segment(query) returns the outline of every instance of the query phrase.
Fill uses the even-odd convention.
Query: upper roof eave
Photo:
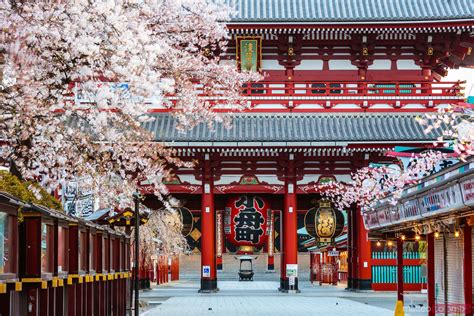
[[[347,23],[386,23],[390,22],[399,23],[412,23],[416,21],[423,23],[437,21],[454,21],[474,18],[474,8],[471,0],[380,0],[376,1],[370,0],[273,0],[223,0],[234,10],[235,14],[231,19],[230,23],[240,23],[244,22],[257,23],[279,22],[284,23]]]
[[[474,25],[474,15],[473,17],[460,19],[448,19],[440,20],[436,19],[430,20],[363,20],[359,21],[341,20],[329,20],[325,21],[319,20],[297,20],[299,21],[281,19],[277,20],[257,19],[250,20],[238,19],[224,22],[228,27],[249,26],[256,26],[260,27],[265,26],[302,26],[300,25],[309,26],[333,26],[344,25],[351,26],[355,25],[366,26],[376,26],[389,25],[391,26],[416,24],[418,28],[421,25],[431,25],[436,24],[436,26],[455,26]]]

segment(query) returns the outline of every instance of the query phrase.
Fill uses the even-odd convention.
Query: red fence
[[[401,108],[408,104],[421,104],[428,108],[441,104],[450,104],[464,101],[463,88],[463,82],[395,81],[363,81],[357,82],[349,81],[261,81],[244,85],[242,89],[242,95],[254,106],[258,104],[272,104],[277,101],[292,109],[302,104],[319,104],[324,108],[331,108],[339,104],[355,104],[362,108],[369,108],[375,104],[387,104],[395,108]],[[218,103],[223,96],[210,96],[200,95],[208,98],[212,102]],[[202,92],[202,86],[197,85],[198,92]],[[171,95],[170,99],[174,99]]]

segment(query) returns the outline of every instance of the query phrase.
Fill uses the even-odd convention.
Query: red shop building
[[[396,249],[396,254],[393,259],[397,273],[396,281],[399,300],[403,300],[403,292],[413,290],[407,279],[407,266],[411,265],[410,260],[401,254],[406,243],[419,243],[424,239],[426,244],[426,258],[425,256],[429,315],[441,314],[445,315],[450,314],[473,315],[473,259],[474,249],[472,245],[474,240],[474,235],[472,227],[474,223],[474,161],[472,157],[465,162],[461,162],[423,179],[420,184],[407,187],[397,205],[392,205],[388,201],[381,200],[375,209],[363,213],[365,224],[371,235],[393,244]]]

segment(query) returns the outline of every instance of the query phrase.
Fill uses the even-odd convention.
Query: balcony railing
[[[252,83],[243,87],[242,93],[246,96],[271,96],[280,97],[284,96],[305,97],[325,97],[329,96],[338,97],[359,97],[390,96],[409,97],[416,96],[439,97],[459,97],[463,91],[462,82],[395,82],[391,81],[363,82],[358,83],[352,82],[320,82],[262,82]]]
[[[296,108],[301,105],[314,105],[322,108],[329,109],[339,105],[355,105],[365,110],[377,104],[386,104],[395,108],[401,108],[410,104],[416,104],[431,108],[441,104],[449,104],[464,101],[464,82],[426,82],[404,81],[376,81],[370,82],[336,81],[261,81],[245,84],[242,88],[242,96],[253,107],[263,104],[280,104],[288,108]],[[202,98],[218,103],[227,97],[224,89],[215,95],[203,95],[202,85],[196,83],[195,88]],[[91,102],[81,97],[80,89],[75,89],[74,94],[75,103],[86,103]],[[174,95],[167,95],[172,102],[178,99]]]
[[[261,104],[279,103],[291,108],[306,104],[318,104],[323,108],[332,108],[340,104],[354,104],[362,108],[369,108],[375,104],[387,104],[395,108],[401,108],[408,104],[420,104],[428,108],[441,104],[447,104],[460,102],[464,100],[463,89],[463,82],[438,82],[388,81],[359,82],[337,81],[288,81],[284,82],[266,81],[245,84],[242,89],[242,95],[254,106]],[[202,95],[202,97],[211,99],[215,97]]]

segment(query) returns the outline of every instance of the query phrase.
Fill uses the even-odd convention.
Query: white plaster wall
[[[397,68],[400,70],[417,70],[422,69],[417,65],[415,64],[414,60],[397,60]]]
[[[294,68],[296,69],[294,70],[322,70],[323,68],[323,61],[321,60],[302,60],[300,64]]]
[[[262,60],[262,68],[264,71],[267,70],[285,70],[285,67],[279,64],[278,61],[279,60],[275,60],[271,59],[273,60]]]
[[[358,68],[356,66],[352,65],[350,60],[330,60],[329,63],[329,69],[332,70],[357,70]]]

